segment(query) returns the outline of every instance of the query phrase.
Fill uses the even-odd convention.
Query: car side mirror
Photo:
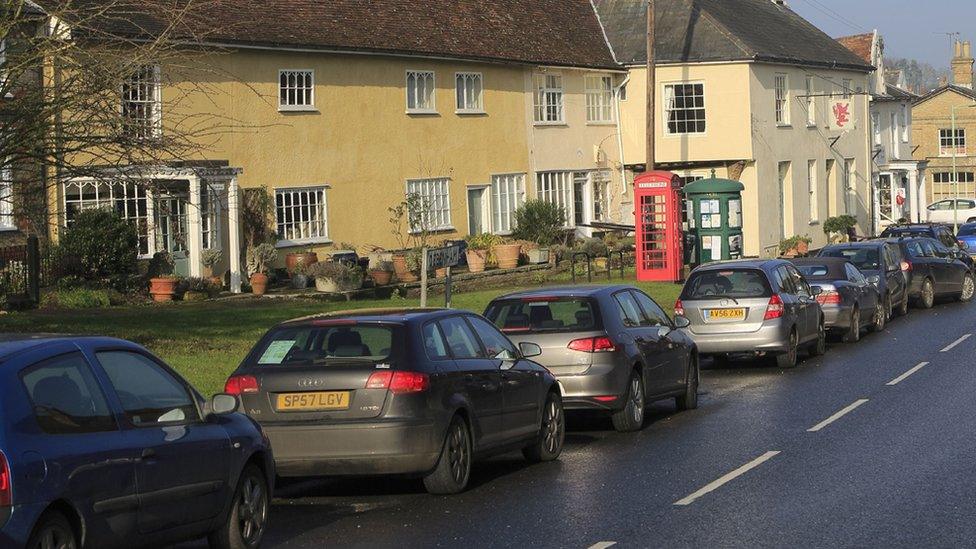
[[[673,330],[670,326],[658,326],[657,329],[659,339],[663,339],[669,336]]]
[[[873,275],[869,277],[868,276],[867,280],[870,284],[877,285],[880,283],[881,279],[882,278],[878,275]]]
[[[966,251],[969,249],[969,245],[965,242],[961,240],[960,239],[957,243],[960,250],[962,251]]]
[[[537,344],[529,342],[523,342],[519,344],[519,348],[521,353],[524,358],[530,358],[539,356],[543,353],[541,347]]]
[[[227,415],[235,412],[238,410],[239,402],[236,396],[222,393],[213,396],[210,405],[211,413],[218,416]]]
[[[811,289],[811,295],[815,297],[822,294],[823,293],[823,289],[821,287],[817,286],[812,286]]]
[[[678,329],[688,328],[691,324],[690,320],[683,316],[679,316],[674,319],[674,326]]]

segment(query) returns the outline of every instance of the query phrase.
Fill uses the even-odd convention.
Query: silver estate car
[[[798,351],[806,346],[813,357],[826,352],[826,334],[824,316],[816,297],[820,292],[818,288],[812,288],[796,268],[786,260],[773,259],[718,262],[696,268],[689,277],[675,306],[675,316],[686,318],[689,324],[685,331],[691,336],[701,355],[712,355],[719,361],[726,361],[730,355],[745,354],[773,356],[781,368],[796,366]]]
[[[679,409],[696,409],[699,382],[698,355],[692,339],[678,329],[688,324],[683,318],[673,321],[655,301],[639,289],[623,285],[610,286],[564,287],[514,293],[497,298],[488,305],[484,315],[497,326],[516,344],[536,343],[543,352],[533,359],[553,373],[561,385],[565,409],[603,410],[611,413],[614,426],[618,431],[634,431],[642,428],[645,406],[650,402],[674,397]]]

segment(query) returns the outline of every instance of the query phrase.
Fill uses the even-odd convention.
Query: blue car
[[[965,223],[958,228],[957,239],[960,243],[966,243],[966,252],[972,255],[976,255],[976,223]]]
[[[126,341],[102,337],[0,335],[0,546],[38,548],[131,547],[168,544],[208,536],[212,547],[257,548],[265,531],[275,464],[269,443],[256,423],[237,411],[238,399],[229,395],[216,395],[209,403],[168,366],[140,346]]]

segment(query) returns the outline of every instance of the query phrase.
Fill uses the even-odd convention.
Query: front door
[[[687,362],[688,350],[681,344],[677,343],[670,338],[670,332],[674,330],[674,325],[662,308],[651,298],[639,290],[631,291],[641,308],[644,317],[642,321],[643,326],[658,330],[659,340],[663,360],[661,368],[662,376],[666,384],[661,390],[669,390],[684,386],[687,380]]]
[[[450,353],[454,360],[461,379],[461,388],[471,407],[473,428],[474,444],[476,449],[488,448],[497,445],[503,438],[502,420],[503,406],[503,398],[501,384],[501,373],[496,362],[485,357],[478,339],[460,315],[437,321]]]
[[[626,336],[620,339],[634,341],[643,360],[643,377],[646,395],[654,395],[665,391],[670,385],[667,374],[664,370],[663,365],[667,359],[666,354],[666,343],[662,340],[658,328],[649,326],[636,299],[630,291],[620,291],[613,295],[619,309],[619,315],[625,328]]]
[[[104,350],[95,352],[95,357],[115,391],[128,423],[126,434],[139,451],[136,466],[136,473],[140,504],[137,523],[139,531],[147,535],[212,519],[221,511],[230,494],[229,467],[230,439],[221,425],[206,422],[201,416],[197,398],[183,382],[162,365],[147,355],[127,350]]]
[[[486,211],[488,206],[487,195],[487,187],[481,187],[477,188],[468,188],[467,192],[468,206],[468,233],[474,235],[488,232]]]

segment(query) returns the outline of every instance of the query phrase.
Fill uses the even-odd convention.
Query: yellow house
[[[826,242],[821,225],[826,218],[846,213],[857,217],[862,233],[871,231],[871,175],[868,74],[874,68],[801,18],[781,2],[766,0],[666,0],[656,2],[655,167],[673,171],[689,181],[715,174],[743,182],[743,253],[747,256],[777,255],[779,241],[792,235],[809,235],[817,246]],[[639,0],[594,0],[617,60],[629,69],[626,99],[621,101],[621,127],[628,178],[644,169],[646,162],[647,81],[645,32],[646,3]],[[831,99],[851,99],[853,126],[843,131],[830,130]]]
[[[146,68],[123,85],[122,107],[153,138],[183,131],[187,112],[226,119],[225,128],[202,135],[199,157],[157,167],[138,167],[140,176],[155,185],[119,184],[106,177],[61,182],[54,206],[63,224],[84,208],[109,205],[138,223],[145,257],[162,250],[187,254],[187,274],[199,275],[204,249],[225,249],[224,266],[232,271],[232,287],[239,288],[241,242],[239,217],[247,205],[244,190],[265,187],[274,197],[274,223],[282,252],[309,248],[324,251],[347,246],[396,248],[411,229],[395,235],[388,210],[416,193],[429,205],[426,222],[438,239],[455,239],[476,232],[510,233],[514,210],[528,198],[539,196],[567,207],[567,227],[621,219],[621,189],[615,92],[623,73],[610,52],[592,5],[586,0],[509,0],[477,5],[443,0],[420,2],[386,0],[363,3],[306,2],[300,11],[284,1],[230,2],[207,4],[209,20],[229,23],[207,34],[206,54],[185,63]]]

